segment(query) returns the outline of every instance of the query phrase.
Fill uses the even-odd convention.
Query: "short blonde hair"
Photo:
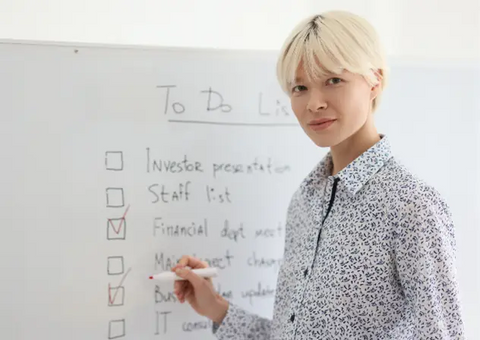
[[[378,76],[381,80],[381,89],[372,104],[372,113],[376,110],[388,77],[388,73],[385,54],[378,35],[374,28],[366,19],[346,11],[330,11],[321,14],[308,17],[299,23],[290,34],[283,46],[277,64],[277,74],[278,80],[284,92],[290,95],[291,86],[294,82],[299,63],[303,63],[305,72],[310,80],[315,80],[330,73],[339,74],[344,70],[364,76],[367,82],[372,86],[378,83]]]

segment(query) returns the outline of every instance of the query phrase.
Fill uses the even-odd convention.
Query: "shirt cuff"
[[[235,305],[229,302],[229,306],[226,314],[221,324],[215,323],[214,321],[212,328],[213,334],[219,339],[226,339],[228,335],[235,327],[236,321],[239,317],[241,318],[244,311]]]

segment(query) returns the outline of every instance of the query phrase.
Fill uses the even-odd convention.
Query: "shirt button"
[[[295,317],[295,313],[293,313],[290,318],[290,321],[293,322],[294,322]]]
[[[308,269],[307,267],[304,271],[304,277],[307,277],[308,273]]]

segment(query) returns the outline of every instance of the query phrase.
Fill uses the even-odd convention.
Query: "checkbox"
[[[107,222],[107,240],[125,240],[126,236],[126,227],[127,227],[125,218],[123,216],[122,218],[108,219]]]
[[[123,256],[111,256],[107,258],[107,271],[108,275],[120,275],[124,273],[124,260]]]
[[[110,287],[110,285],[109,284],[108,291],[108,306],[123,306],[124,304],[125,292],[125,288],[122,286],[114,287]]]
[[[122,171],[123,169],[123,152],[119,151],[107,151],[105,157],[105,162],[106,170],[113,171]]]
[[[124,207],[124,193],[123,188],[107,188],[106,191],[107,207],[114,207],[116,208],[120,207]]]
[[[115,339],[120,338],[125,336],[125,319],[122,319],[118,320],[112,320],[109,322],[108,339]]]

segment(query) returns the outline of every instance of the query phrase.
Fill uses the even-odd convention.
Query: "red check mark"
[[[108,286],[108,294],[109,304],[112,305],[114,304],[116,297],[118,293],[119,289],[122,285],[127,276],[131,270],[131,268],[129,268],[122,278],[118,286],[116,287],[117,289],[112,298],[112,296],[111,292],[112,288],[109,282]],[[128,208],[127,209],[128,211]]]
[[[108,293],[109,305],[113,305],[115,301],[115,299],[120,288],[120,286],[116,287],[116,291],[112,298],[112,296],[111,292],[112,288],[109,282],[108,287]]]
[[[118,235],[120,232],[125,221],[126,216],[130,207],[130,204],[126,209],[125,213],[124,213],[123,217],[122,217],[118,227],[118,230],[116,229],[112,219],[108,219],[108,221],[114,232]]]

